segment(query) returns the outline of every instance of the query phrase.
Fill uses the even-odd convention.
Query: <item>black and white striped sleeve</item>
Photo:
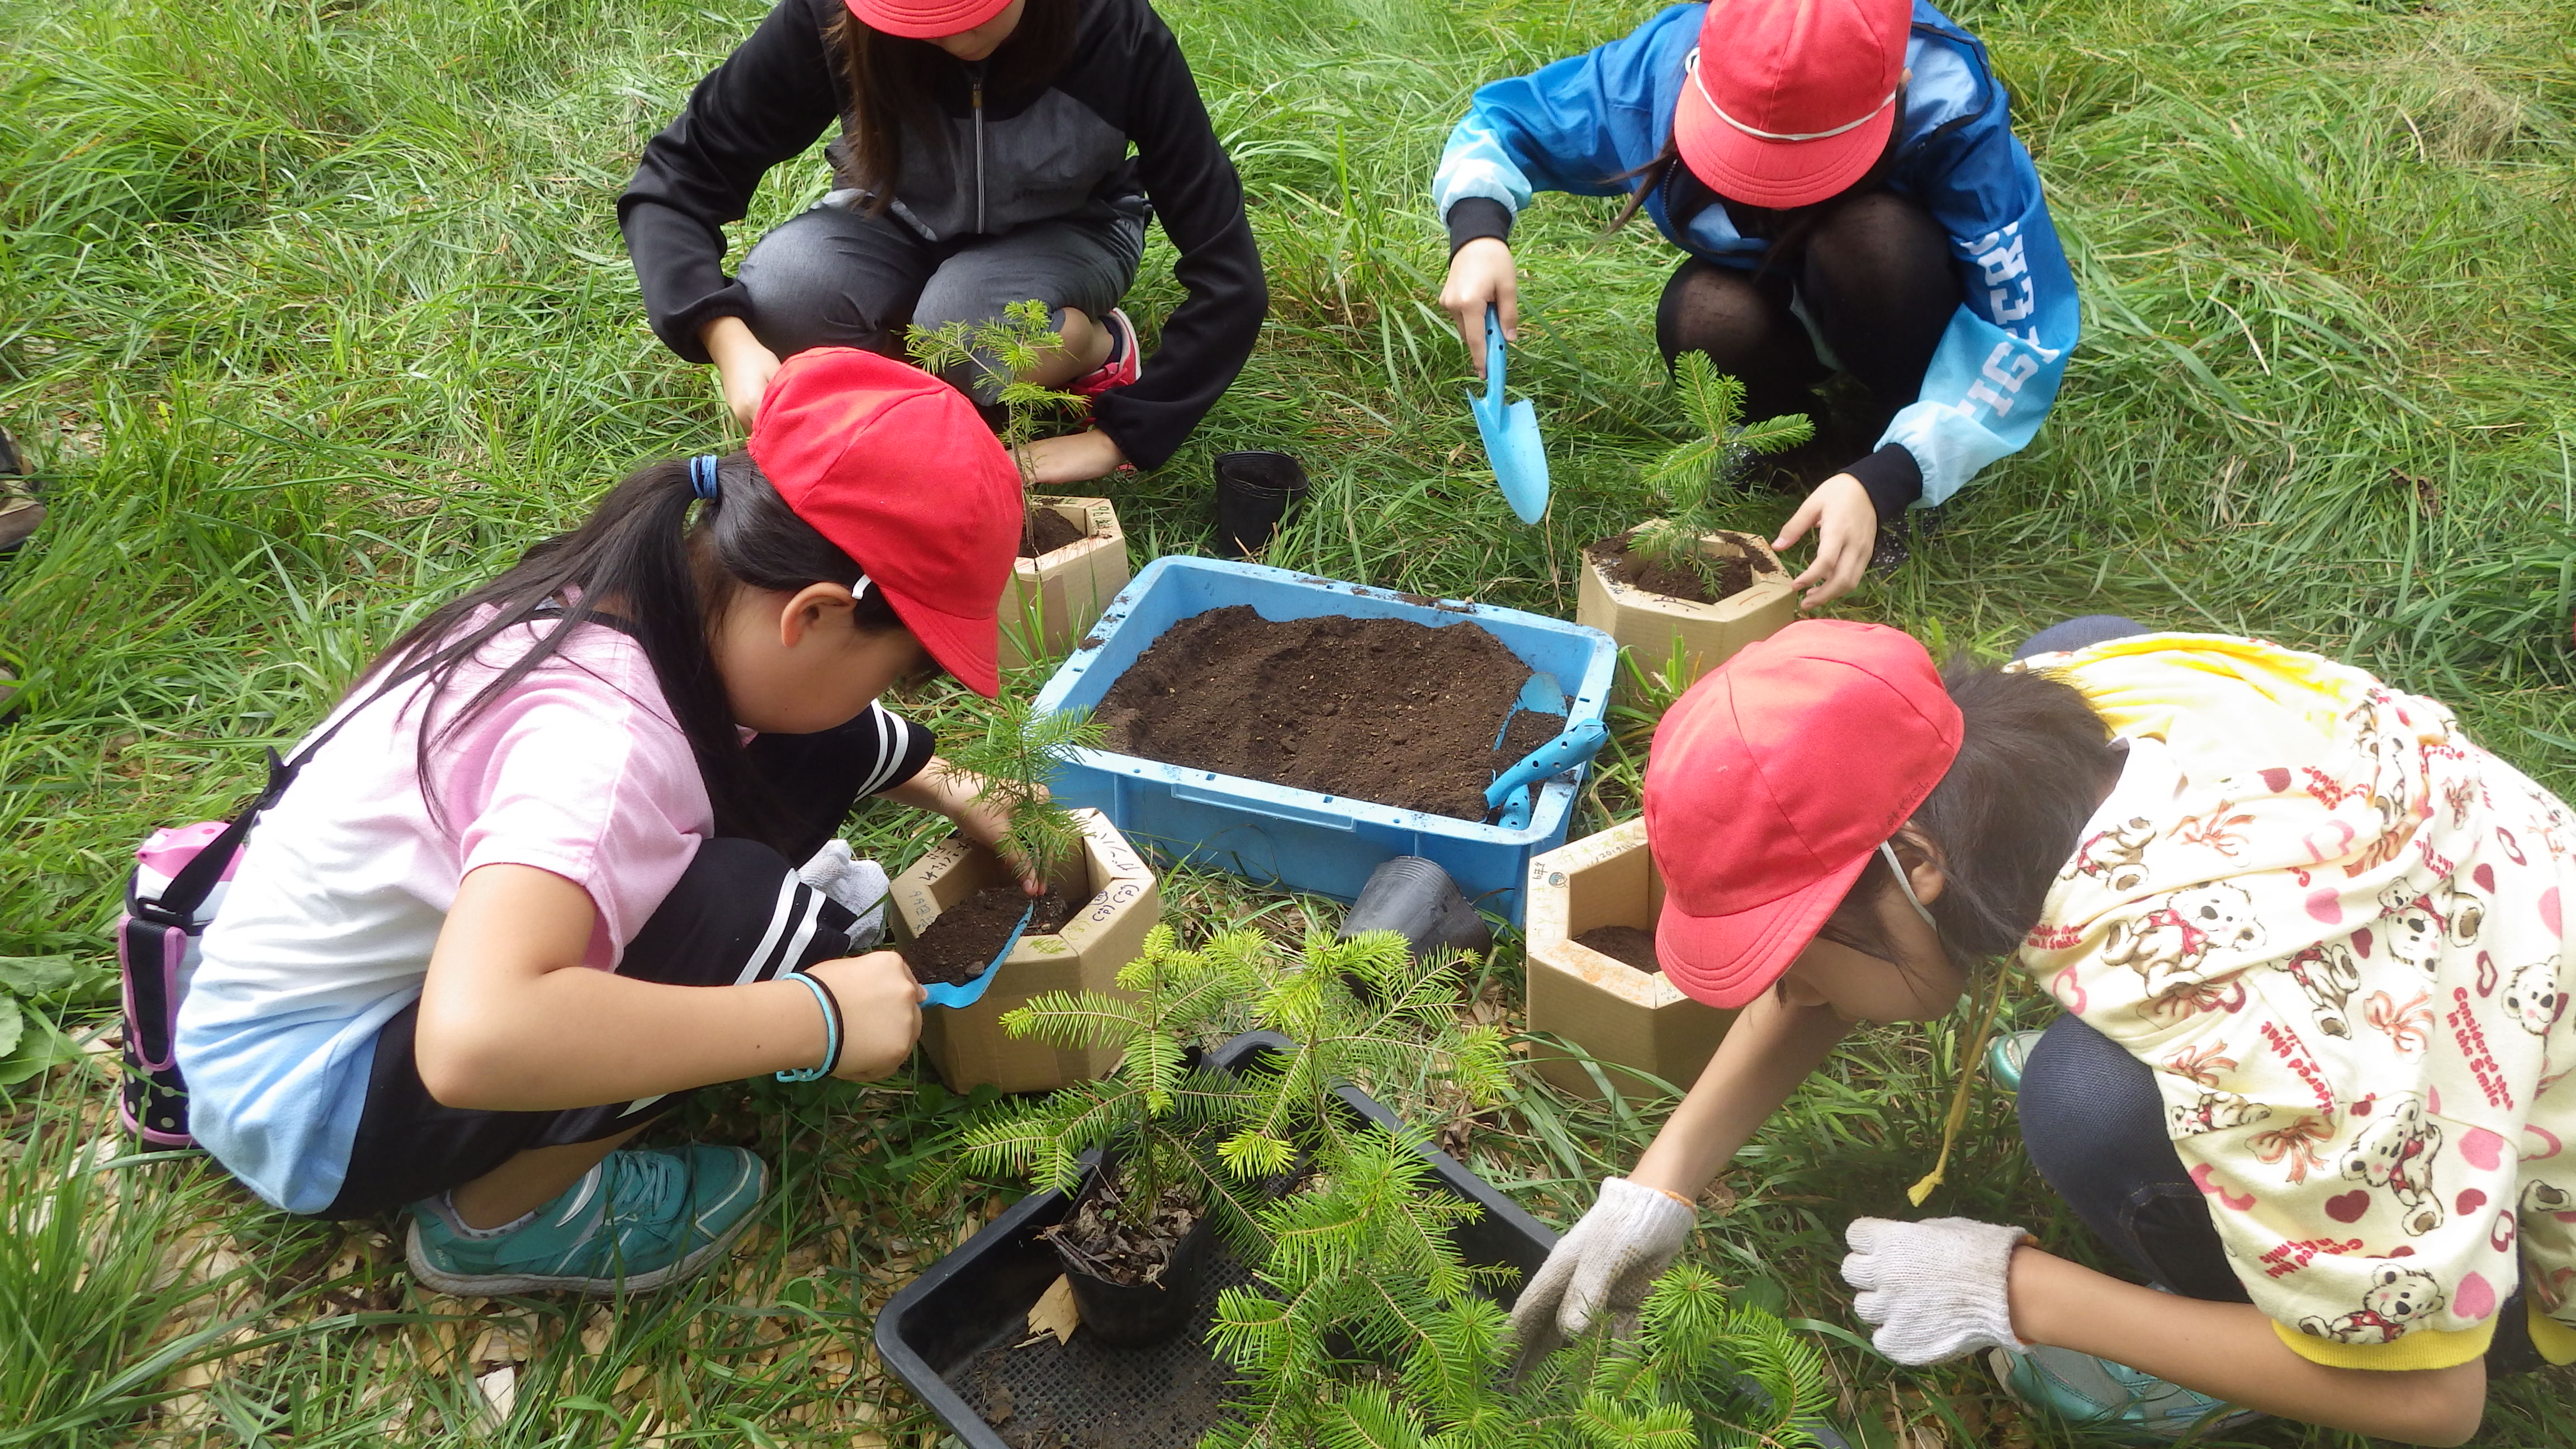
[[[872,702],[867,712],[843,728],[863,758],[853,760],[860,783],[856,794],[863,799],[908,782],[928,764],[936,749],[935,733]]]

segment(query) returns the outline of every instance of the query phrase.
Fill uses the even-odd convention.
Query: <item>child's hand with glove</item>
[[[1851,1251],[1841,1265],[1842,1276],[1857,1291],[1853,1311],[1875,1330],[1871,1342],[1889,1359],[1911,1367],[1937,1363],[1993,1346],[2019,1353],[2026,1346],[2013,1330],[2007,1283],[2013,1252],[2032,1237],[2022,1229],[1953,1218],[1908,1222],[1863,1217],[1851,1221],[1845,1234]]]
[[[1590,1211],[1563,1236],[1517,1300],[1512,1313],[1512,1334],[1517,1346],[1516,1372],[1543,1358],[1567,1339],[1581,1335],[1606,1314],[1620,1320],[1635,1314],[1655,1281],[1678,1253],[1696,1222],[1696,1209],[1677,1195],[1619,1177],[1608,1177]]]

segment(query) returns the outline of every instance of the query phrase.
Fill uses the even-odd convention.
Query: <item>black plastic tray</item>
[[[1047,1191],[1026,1197],[899,1292],[877,1318],[874,1335],[877,1351],[890,1370],[970,1449],[1008,1449],[1006,1442],[951,1385],[950,1379],[989,1346],[1026,1337],[1026,1313],[1062,1270],[1051,1247],[1036,1235],[1066,1215],[1069,1198]],[[1444,1189],[1483,1208],[1477,1219],[1458,1225],[1452,1236],[1468,1264],[1517,1268],[1521,1274],[1498,1297],[1508,1307],[1518,1285],[1542,1265],[1558,1236],[1454,1159],[1427,1147],[1423,1153]],[[1234,1038],[1209,1055],[1209,1066],[1230,1070],[1292,1044],[1275,1032],[1253,1032]],[[1402,1126],[1395,1114],[1363,1093],[1345,1086],[1337,1093],[1352,1112],[1393,1129]],[[1210,1276],[1215,1283],[1245,1281],[1239,1269],[1229,1276],[1221,1268]],[[1181,1348],[1195,1350],[1197,1323]]]

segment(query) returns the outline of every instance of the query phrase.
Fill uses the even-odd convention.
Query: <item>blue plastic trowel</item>
[[[1480,398],[1472,392],[1467,396],[1498,484],[1512,510],[1526,524],[1537,524],[1546,512],[1549,494],[1549,472],[1532,403],[1527,399],[1505,405],[1506,348],[1497,308],[1489,305],[1486,320],[1486,393]]]
[[[1597,718],[1569,727],[1496,777],[1485,793],[1489,821],[1509,829],[1526,828],[1534,809],[1538,786],[1549,779],[1587,764],[1608,741],[1607,726]],[[1566,713],[1566,698],[1552,674],[1538,671],[1527,680],[1495,741],[1499,748],[1514,716],[1523,711],[1561,716]]]

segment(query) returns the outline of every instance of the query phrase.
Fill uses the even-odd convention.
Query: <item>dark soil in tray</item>
[[[1628,925],[1611,925],[1593,928],[1574,937],[1575,943],[1623,962],[1641,971],[1660,975],[1661,969],[1656,953],[1654,933]]]
[[[1404,620],[1326,616],[1290,621],[1267,621],[1245,604],[1205,612],[1176,622],[1123,673],[1096,710],[1110,749],[1146,758],[1359,800],[1478,821],[1485,816],[1483,793],[1496,774],[1564,730],[1564,716],[1512,711],[1530,671],[1497,637],[1471,622],[1434,628]],[[1494,740],[1508,715],[1512,723],[1500,750]]]
[[[918,939],[896,946],[917,981],[924,984],[963,983],[982,973],[1017,924],[1030,899],[1018,881],[985,887],[941,913]],[[1024,935],[1048,934],[1061,929],[1088,901],[1069,898],[1065,893],[1052,889],[1038,902]]]
[[[1066,1345],[1046,1334],[1027,1347],[1015,1346],[1027,1334],[1017,1331],[944,1376],[951,1386],[1012,1449],[1191,1449],[1217,1420],[1234,1377],[1234,1369],[1216,1359],[1203,1344],[1220,1290],[1252,1281],[1249,1271],[1228,1251],[1211,1252],[1198,1304],[1185,1328],[1161,1344],[1135,1349],[1110,1348],[1079,1329]]]
[[[1601,562],[1614,581],[1669,597],[1697,603],[1713,603],[1747,589],[1759,578],[1780,571],[1756,548],[1757,541],[1741,533],[1720,530],[1715,536],[1734,543],[1745,550],[1745,556],[1710,558],[1718,578],[1718,593],[1711,595],[1704,580],[1695,570],[1670,568],[1631,547],[1636,529],[1598,539],[1586,549],[1589,555]]]
[[[1028,512],[1019,551],[1021,558],[1035,558],[1088,537],[1084,530],[1051,508],[1033,507]]]

